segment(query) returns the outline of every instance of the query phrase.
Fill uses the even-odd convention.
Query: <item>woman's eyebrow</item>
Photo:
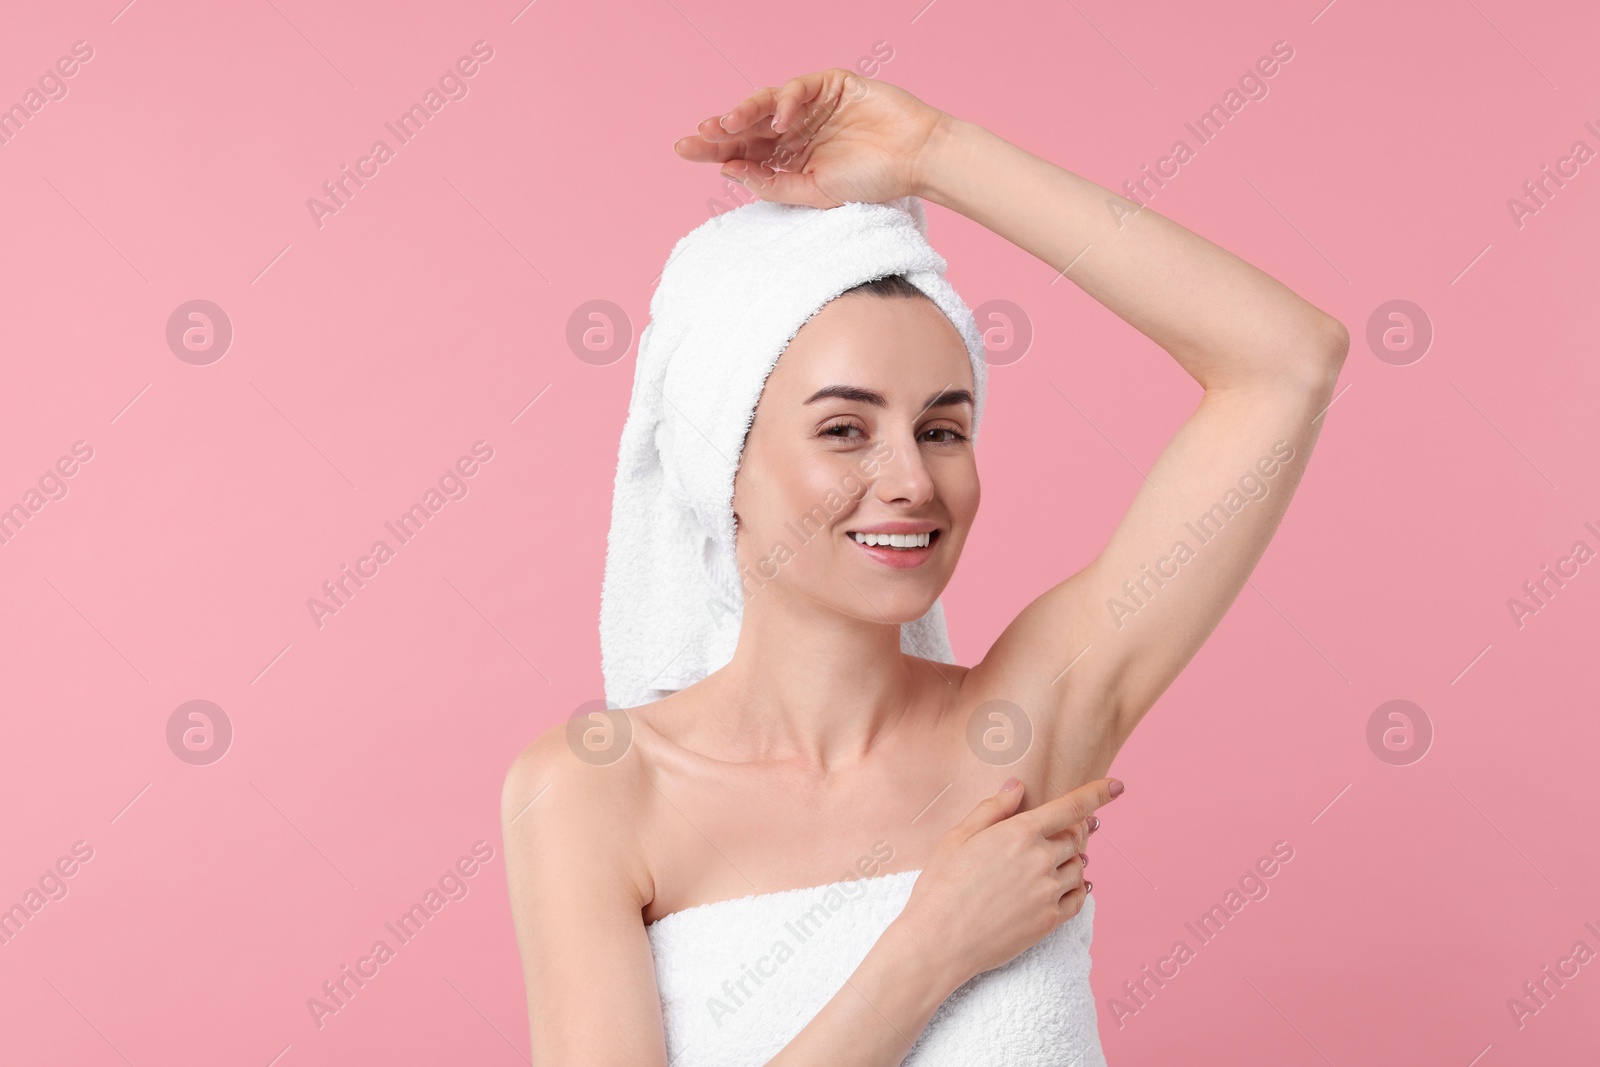
[[[838,398],[883,407],[887,406],[887,400],[882,394],[872,390],[846,385],[834,385],[820,389],[803,402],[807,405],[826,398]],[[964,404],[972,405],[974,401],[972,393],[965,389],[937,391],[923,405],[924,412],[930,408]]]

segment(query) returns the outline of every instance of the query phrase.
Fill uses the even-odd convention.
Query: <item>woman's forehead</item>
[[[829,386],[852,386],[874,390],[892,400],[902,397],[922,397],[932,388],[972,388],[973,376],[969,353],[957,330],[937,307],[926,299],[855,294],[831,302],[801,328],[779,359],[767,386],[802,401]]]

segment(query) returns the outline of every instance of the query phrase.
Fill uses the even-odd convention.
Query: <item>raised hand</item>
[[[674,147],[681,157],[695,162],[720,162],[724,176],[740,181],[764,200],[826,208],[852,201],[879,203],[909,195],[922,195],[924,166],[935,139],[944,133],[951,117],[897,87],[842,68],[829,68],[756,91],[724,115],[701,121],[696,134],[678,140]]]

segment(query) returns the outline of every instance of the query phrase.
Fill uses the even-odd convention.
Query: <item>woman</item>
[[[1171,221],[885,83],[833,68],[757,92],[675,145],[683,159],[718,163],[765,202],[839,211],[922,198],[965,215],[1048,263],[1169,352],[1204,388],[1204,399],[1164,449],[1100,556],[1031,602],[971,668],[903,652],[902,624],[924,623],[951,576],[980,501],[972,436],[982,383],[955,319],[922,288],[884,279],[831,300],[796,333],[763,383],[732,486],[739,569],[747,576],[764,547],[850,465],[863,476],[825,528],[745,594],[736,647],[721,669],[624,714],[631,743],[615,762],[577,758],[564,728],[549,731],[520,754],[505,779],[503,818],[512,902],[527,984],[535,1063],[688,1064],[1102,1063],[1087,988],[1087,837],[1122,784],[1103,776],[1135,726],[1213,630],[1265,549],[1307,464],[1348,345],[1344,327],[1267,275]],[[801,952],[753,961],[722,934],[808,903],[810,886],[852,899],[823,939],[784,923]],[[691,1019],[666,987],[697,952],[717,954],[728,995],[707,997],[710,1018]],[[989,759],[983,739],[991,722],[1028,736],[1011,757]],[[711,1046],[734,1024],[768,1028],[760,1047]],[[1026,1054],[1006,1034],[1038,1026],[1043,1035]],[[822,979],[828,987],[808,1001],[794,992]],[[1021,530],[1017,539],[1048,544],[1049,531]]]

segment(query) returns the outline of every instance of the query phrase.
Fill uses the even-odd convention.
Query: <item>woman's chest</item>
[[[925,864],[940,836],[998,784],[995,778],[949,752],[931,746],[926,750],[900,753],[846,773],[822,777],[782,767],[716,768],[704,773],[681,769],[656,776],[651,804],[638,829],[656,891],[643,913],[646,923],[699,904],[917,869]]]
[[[996,722],[991,701],[964,713],[946,714],[852,765],[827,774],[787,763],[736,763],[682,758],[682,752],[643,753],[651,766],[651,789],[637,829],[655,891],[642,913],[646,923],[700,904],[924,868],[941,836],[1014,775],[1025,783],[1024,810],[1083,783],[1083,760],[1049,728],[1034,729],[1030,742],[997,747],[993,737],[1008,724]]]

